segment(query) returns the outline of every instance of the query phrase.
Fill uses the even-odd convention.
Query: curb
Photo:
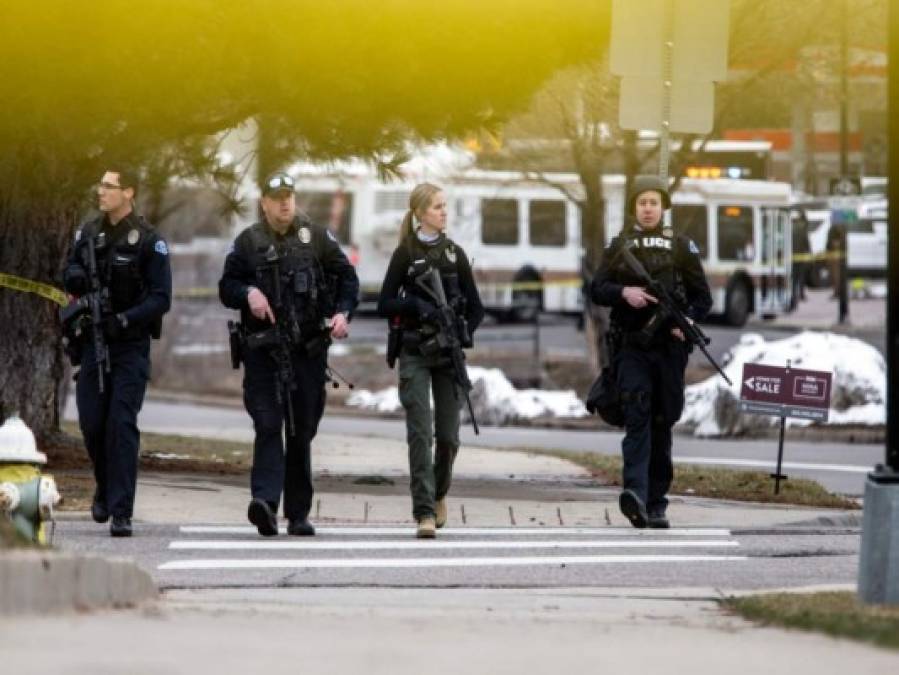
[[[0,616],[8,616],[94,609],[129,607],[158,597],[158,591],[149,574],[129,560],[104,558],[49,551],[7,551],[0,556]]]

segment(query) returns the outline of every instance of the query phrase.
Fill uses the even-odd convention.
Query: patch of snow
[[[470,396],[476,417],[480,423],[496,425],[506,424],[519,420],[540,417],[562,417],[573,418],[589,416],[583,404],[573,390],[561,391],[550,391],[535,389],[517,390],[500,370],[468,366],[467,371],[473,386]],[[402,410],[397,387],[391,387],[379,392],[364,390],[357,391],[348,398],[347,405],[380,412],[394,412]],[[467,414],[467,407],[463,407],[463,414]]]
[[[722,436],[737,435],[753,428],[773,426],[780,423],[778,417],[741,413],[739,400],[743,366],[746,362],[784,367],[789,359],[794,368],[833,372],[832,391],[828,425],[884,425],[886,416],[886,365],[883,357],[874,347],[854,338],[827,332],[805,331],[782,340],[766,341],[760,334],[746,333],[723,359],[725,371],[734,384],[729,387],[718,374],[686,388],[684,412],[679,422],[698,436]],[[787,417],[787,426],[808,426],[812,421]]]

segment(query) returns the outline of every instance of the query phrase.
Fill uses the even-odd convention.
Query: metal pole
[[[849,308],[848,289],[849,285],[848,272],[848,223],[844,223],[840,225],[839,265],[840,271],[839,290],[838,313],[838,320],[840,324],[844,324],[848,321]]]
[[[899,299],[899,111],[894,106],[899,99],[899,0],[890,0],[888,27],[888,53],[890,66],[888,70],[888,136],[889,140],[888,155],[888,197],[894,207],[888,212],[888,277],[886,351],[887,375],[887,399],[886,470],[881,473],[892,475],[894,481],[899,482],[899,411],[899,309],[895,304]]]
[[[786,480],[788,477],[782,474],[782,467],[784,443],[785,431],[785,416],[780,416],[780,422],[779,441],[777,463],[775,473],[770,475],[775,481],[774,495],[779,495],[781,480]],[[787,360],[786,367],[786,373],[789,373],[791,365],[791,360]]]
[[[534,361],[535,367],[534,386],[538,387],[542,386],[542,368],[540,352],[541,352],[540,343],[540,314],[539,309],[534,313],[533,327]]]
[[[667,182],[669,175],[670,153],[670,132],[671,98],[673,70],[674,28],[674,0],[666,0],[664,7],[664,15],[663,20],[664,30],[662,83],[663,87],[661,128],[660,132],[659,163],[658,173],[663,182]]]
[[[780,486],[780,481],[788,477],[782,474],[782,466],[784,442],[785,430],[785,417],[780,417],[780,423],[779,442],[777,464],[775,473],[771,475],[775,480],[775,485],[774,494],[779,496]]]
[[[842,0],[841,7],[840,68],[840,178],[845,178],[849,176],[848,155],[848,69],[848,0]]]

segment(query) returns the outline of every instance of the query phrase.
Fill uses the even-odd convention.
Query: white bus
[[[445,188],[449,209],[448,234],[468,252],[485,307],[491,314],[528,321],[538,311],[577,313],[583,311],[582,276],[582,221],[580,209],[548,180],[576,198],[582,193],[578,175],[570,173],[547,174],[541,182],[518,172],[467,169],[431,179]],[[734,325],[743,325],[751,313],[772,317],[790,306],[790,185],[766,181],[684,179],[673,198],[672,224],[696,240],[713,293],[713,310]],[[330,223],[357,268],[362,288],[362,301],[370,306],[375,301],[391,254],[398,241],[399,227],[415,182],[379,182],[368,169],[330,174],[314,170],[296,171],[298,203],[316,221]],[[603,176],[607,238],[611,239],[621,228],[624,208],[624,176]]]
[[[448,233],[468,254],[485,308],[494,315],[529,321],[538,311],[581,313],[583,306],[581,267],[581,220],[579,208],[556,189],[540,183],[524,180],[518,172],[495,172],[468,170],[433,179],[445,189],[449,211]],[[400,223],[408,207],[409,194],[417,181],[381,183],[367,172],[337,175],[299,172],[295,175],[298,205],[317,221],[329,223],[356,266],[362,289],[362,302],[369,305],[376,300],[391,254],[398,242]],[[574,190],[579,184],[574,174],[560,174],[554,178],[568,182]]]

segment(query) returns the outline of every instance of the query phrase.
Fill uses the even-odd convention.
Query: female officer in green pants
[[[438,345],[437,307],[431,295],[421,285],[430,269],[437,269],[449,304],[457,318],[458,336],[466,347],[471,347],[470,336],[483,318],[484,313],[468,260],[463,250],[446,236],[447,208],[446,198],[440,188],[430,183],[422,183],[415,187],[410,196],[409,208],[402,223],[399,244],[393,253],[381,290],[378,308],[379,314],[389,320],[391,327],[391,343],[388,347],[388,362],[399,355],[399,395],[406,414],[407,440],[409,448],[410,484],[418,538],[432,538],[447,519],[446,496],[450,486],[453,463],[459,448],[460,408],[463,398],[456,383],[449,357]],[[433,425],[430,401],[432,393],[435,407]],[[433,437],[436,441],[433,461],[431,449]]]

